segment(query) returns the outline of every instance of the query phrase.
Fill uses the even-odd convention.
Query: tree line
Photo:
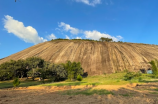
[[[61,38],[53,39],[50,41],[59,40],[78,40],[91,41],[96,41],[101,42],[99,41],[104,42],[113,42],[113,39],[111,38],[106,37],[102,37],[98,40],[100,41],[96,40],[90,39],[65,39]]]
[[[50,79],[53,81],[59,81],[67,79],[72,81],[73,79],[77,79],[78,75],[80,77],[83,73],[84,71],[82,67],[80,62],[74,62],[68,61],[65,63],[57,64],[51,63],[47,61],[45,61],[41,58],[37,57],[31,57],[24,60],[22,59],[15,61],[17,60],[10,60],[9,62],[5,62],[0,65],[0,79],[1,81],[6,80],[10,80],[16,78],[20,78],[27,77],[25,78],[31,77],[33,81],[36,77],[39,77],[43,82],[45,78]]]

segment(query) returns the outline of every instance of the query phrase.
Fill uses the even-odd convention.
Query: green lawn
[[[114,74],[110,74],[95,76],[89,76],[85,78],[83,78],[83,80],[79,82],[79,81],[70,82],[66,81],[58,82],[54,82],[50,83],[46,82],[46,84],[42,84],[42,82],[38,81],[30,81],[32,80],[21,81],[21,85],[20,83],[19,87],[38,86],[67,86],[84,85],[122,85],[130,83],[139,83],[154,82],[158,82],[158,80],[153,78],[149,75],[145,74],[142,74],[142,76],[137,78],[135,78],[130,81],[124,81],[124,77],[123,76],[127,73],[112,73]],[[11,81],[0,81],[0,89],[6,88],[10,88],[13,87],[13,83],[12,85],[13,80],[9,80]]]

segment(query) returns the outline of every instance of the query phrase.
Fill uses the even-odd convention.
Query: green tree
[[[55,81],[59,81],[61,79],[66,79],[67,77],[67,72],[62,64],[50,64],[49,66],[49,70],[48,69],[47,74],[49,72],[49,76],[54,77]]]
[[[157,76],[158,76],[158,60],[156,59],[154,60],[153,60],[150,62],[149,62],[151,66],[151,68],[153,72],[154,75]]]
[[[28,70],[29,70],[27,74],[28,76],[32,77],[33,81],[36,76],[37,76],[38,72],[38,68],[43,68],[44,64],[44,60],[38,57],[29,57],[31,58],[27,58],[26,61],[26,65]]]
[[[17,76],[21,77],[22,79],[23,77],[28,70],[27,69],[27,65],[25,61],[26,60],[19,59],[21,60],[16,61],[15,67],[16,65],[16,70]]]
[[[81,66],[80,62],[77,63],[75,62],[72,63],[71,61],[67,61],[67,62],[68,63],[64,64],[64,68],[65,68],[68,74],[68,79],[72,81],[72,80],[77,78],[77,75],[81,74],[79,75],[83,74],[83,68]]]
[[[8,66],[11,64],[8,62],[4,62],[6,63],[2,63],[0,66],[0,80],[4,80],[11,79],[13,75],[12,71],[8,69]]]
[[[114,41],[110,38],[101,37],[99,40],[103,42],[111,42]]]

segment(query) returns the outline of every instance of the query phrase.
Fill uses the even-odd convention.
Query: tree
[[[29,71],[27,69],[27,65],[25,60],[19,59],[21,60],[16,61],[15,67],[16,65],[16,70],[17,76],[21,77],[22,79],[25,74],[26,76],[26,72]]]
[[[2,63],[0,66],[0,80],[4,80],[11,79],[13,75],[12,71],[7,67],[11,64],[8,62],[4,62],[6,63]]]
[[[26,61],[26,65],[29,71],[27,74],[27,75],[32,77],[33,81],[34,79],[38,74],[38,68],[43,68],[44,64],[44,60],[38,57],[29,57],[31,58],[27,58]]]
[[[110,38],[101,37],[99,40],[103,42],[106,42],[104,41],[109,42],[114,41]]]
[[[74,73],[74,78],[76,79],[78,75],[82,75],[83,73],[83,68],[81,67],[81,63],[79,61],[78,63],[74,62],[73,61],[72,66]]]
[[[66,79],[67,77],[67,71],[65,70],[63,65],[61,64],[50,64],[49,66],[49,70],[48,69],[47,74],[49,72],[49,76],[54,77],[55,81],[59,81],[61,79]]]
[[[83,68],[81,66],[80,62],[77,63],[75,62],[72,63],[71,61],[67,61],[67,63],[65,64],[63,64],[65,69],[66,69],[66,70],[68,74],[68,79],[72,81],[72,80],[77,78],[77,75],[81,74],[79,75],[83,74]]]
[[[149,62],[151,66],[151,68],[153,72],[153,73],[156,77],[158,74],[158,60],[156,59],[154,60],[153,60],[150,62]]]
[[[34,69],[27,72],[27,77],[31,77],[34,82],[34,80],[35,78],[39,76],[39,69],[38,68],[34,68]]]

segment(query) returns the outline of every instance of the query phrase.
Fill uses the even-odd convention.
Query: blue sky
[[[87,38],[97,40],[101,37],[106,37],[113,38],[113,40],[118,41],[137,43],[158,44],[158,0],[17,0],[17,2],[14,0],[0,0],[0,58],[6,57],[10,55],[23,50],[36,44],[47,41],[51,39],[60,38],[67,38],[71,39],[76,38],[83,38],[81,39]]]

